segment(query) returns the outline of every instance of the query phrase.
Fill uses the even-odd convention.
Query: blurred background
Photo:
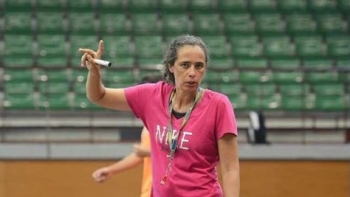
[[[0,197],[89,196],[139,196],[142,166],[118,175],[103,184],[94,183],[91,176],[93,170],[116,161],[130,152],[134,143],[139,141],[142,123],[130,113],[106,110],[89,103],[85,94],[86,69],[80,67],[80,55],[78,48],[97,49],[99,39],[104,39],[105,49],[103,58],[112,62],[112,67],[103,70],[104,84],[108,87],[124,87],[139,83],[142,77],[160,72],[163,52],[170,40],[179,34],[191,34],[199,36],[206,42],[210,50],[211,60],[202,86],[226,94],[234,106],[239,128],[239,148],[241,167],[241,197],[314,197],[350,197],[350,0],[344,0],[71,0],[0,0]],[[260,118],[257,124],[250,112],[258,112]]]

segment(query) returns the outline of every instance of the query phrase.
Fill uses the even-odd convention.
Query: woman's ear
[[[169,64],[168,65],[169,70],[172,74],[174,71],[173,70],[173,66]]]

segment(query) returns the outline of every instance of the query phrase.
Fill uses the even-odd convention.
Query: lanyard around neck
[[[172,91],[169,102],[169,116],[168,129],[168,133],[167,140],[169,145],[170,151],[170,157],[173,157],[174,153],[175,153],[178,139],[180,133],[186,124],[190,116],[192,111],[196,105],[200,98],[203,90],[202,88],[198,88],[195,99],[192,106],[188,109],[184,117],[179,130],[174,136],[172,125],[172,119],[173,105],[172,101],[175,95],[175,89]]]

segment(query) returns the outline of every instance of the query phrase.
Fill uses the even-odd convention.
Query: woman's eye
[[[196,67],[198,69],[200,69],[204,67],[204,65],[202,64],[196,64],[195,68]]]
[[[181,65],[183,68],[188,68],[189,66],[189,64],[185,63]]]

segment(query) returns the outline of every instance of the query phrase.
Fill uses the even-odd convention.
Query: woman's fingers
[[[104,45],[102,40],[101,39],[98,46],[98,50],[96,52],[93,50],[86,48],[79,48],[79,51],[83,54],[81,58],[81,66],[83,67],[87,66],[90,70],[91,66],[96,66],[93,59],[100,59],[103,53],[104,49]]]
[[[97,52],[96,53],[96,58],[99,58],[97,59],[101,58],[102,55],[104,51],[104,45],[103,40],[100,40]]]
[[[94,57],[96,56],[96,52],[90,49],[84,48],[79,48],[79,50],[80,52],[89,54]]]
[[[86,66],[86,53],[84,53],[81,58],[81,66],[84,67]]]
[[[92,68],[95,68],[99,66],[94,62],[94,58],[89,54],[86,54],[86,63],[89,70]]]

